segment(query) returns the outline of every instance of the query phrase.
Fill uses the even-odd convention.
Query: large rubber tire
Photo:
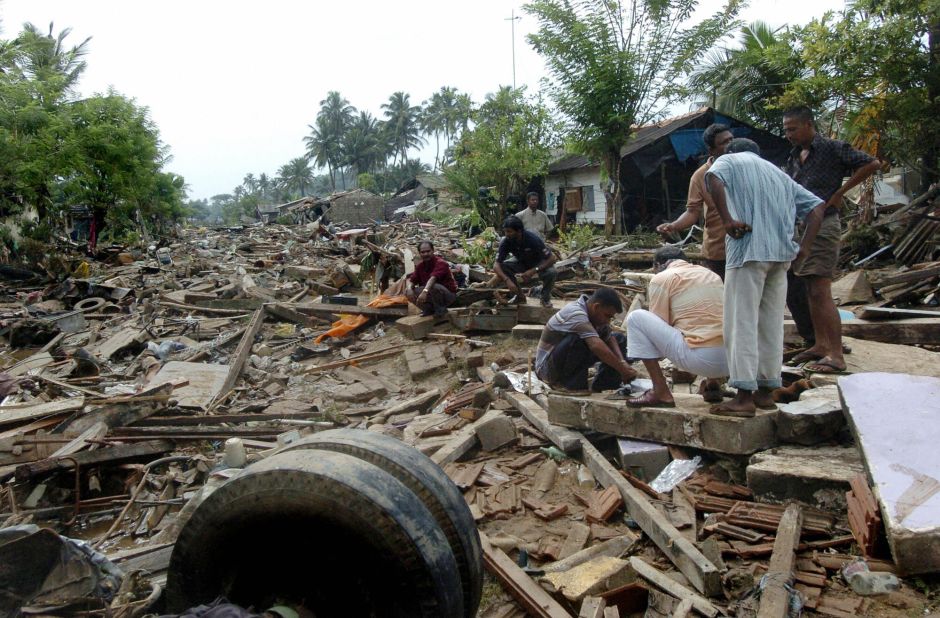
[[[317,450],[296,450],[278,453],[250,467],[206,498],[180,532],[171,556],[167,585],[168,610],[178,612],[223,595],[236,604],[261,610],[276,603],[301,603],[319,616],[439,617],[464,615],[459,572],[447,540],[433,516],[416,495],[390,474],[366,461],[342,453]]]
[[[450,543],[461,577],[466,618],[475,618],[482,593],[483,577],[482,551],[479,534],[473,517],[461,492],[437,464],[417,450],[392,437],[364,430],[345,428],[317,433],[289,445],[280,452],[313,448],[349,454],[378,466],[392,475],[417,495],[431,512]]]

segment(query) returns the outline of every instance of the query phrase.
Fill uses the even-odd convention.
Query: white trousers
[[[746,262],[743,266],[726,270],[724,294],[724,338],[729,360],[730,377],[729,386],[753,392],[759,388],[777,388],[781,386],[781,369],[783,357],[783,326],[787,287],[786,275],[790,262]]]
[[[684,371],[708,378],[728,377],[728,366],[725,348],[721,346],[692,348],[688,344],[680,331],[668,324],[655,314],[645,310],[634,310],[627,317],[627,331],[628,357],[647,360],[666,358]]]

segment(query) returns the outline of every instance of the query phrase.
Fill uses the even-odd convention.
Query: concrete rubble
[[[0,529],[31,524],[80,540],[124,573],[124,585],[107,598],[56,600],[56,612],[91,608],[128,616],[158,613],[174,542],[198,503],[249,464],[321,430],[348,426],[395,437],[433,459],[460,489],[482,534],[488,577],[479,616],[680,615],[691,607],[705,615],[756,615],[763,574],[788,571],[807,615],[908,615],[937,609],[937,599],[905,579],[899,591],[876,597],[856,596],[839,573],[842,566],[861,557],[874,570],[908,575],[940,572],[935,453],[940,317],[891,305],[937,293],[938,264],[864,271],[837,287],[841,301],[863,302],[847,325],[850,377],[806,376],[798,370],[784,370],[786,384],[804,380],[804,390],[751,419],[712,416],[691,385],[675,384],[676,409],[633,409],[606,395],[584,396],[513,388],[507,374],[528,375],[541,325],[569,300],[604,285],[641,304],[653,250],[625,242],[603,242],[581,253],[561,250],[553,309],[544,310],[533,297],[521,308],[507,306],[486,265],[464,265],[461,292],[447,319],[424,317],[396,298],[418,240],[431,237],[440,256],[460,266],[467,258],[467,241],[462,230],[412,222],[337,227],[328,237],[314,224],[188,229],[164,243],[169,252],[116,249],[109,264],[72,256],[73,268],[84,275],[46,283],[0,281],[0,319],[5,342],[0,351]],[[692,475],[664,494],[648,485],[670,461],[697,457],[703,462]],[[22,607],[37,606],[24,592]]]

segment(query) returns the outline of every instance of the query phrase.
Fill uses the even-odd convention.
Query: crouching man
[[[702,393],[706,401],[721,402],[721,387],[717,379],[728,376],[728,366],[723,338],[723,284],[721,278],[710,269],[688,263],[685,254],[678,247],[665,247],[656,251],[654,257],[654,269],[657,273],[649,283],[649,310],[635,310],[627,316],[628,357],[642,360],[653,383],[653,389],[626,402],[629,407],[675,407],[674,399],[659,364],[659,360],[666,358],[682,370],[707,378]]]
[[[550,319],[544,328],[538,345],[535,364],[536,375],[552,387],[570,390],[588,390],[588,369],[599,360],[602,364],[590,385],[590,390],[595,391],[614,389],[636,378],[636,372],[625,359],[626,341],[624,335],[611,332],[610,322],[615,315],[623,310],[619,296],[613,290],[601,288],[596,291],[589,298],[586,294],[565,306]]]

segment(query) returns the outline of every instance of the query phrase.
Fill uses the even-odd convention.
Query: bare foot
[[[772,391],[765,389],[760,389],[753,394],[753,401],[756,407],[763,410],[772,410],[777,409],[773,398]]]
[[[743,417],[747,418],[752,417],[756,414],[756,406],[751,392],[739,391],[738,395],[730,401],[715,405],[710,408],[710,413],[718,415],[739,417]]]

